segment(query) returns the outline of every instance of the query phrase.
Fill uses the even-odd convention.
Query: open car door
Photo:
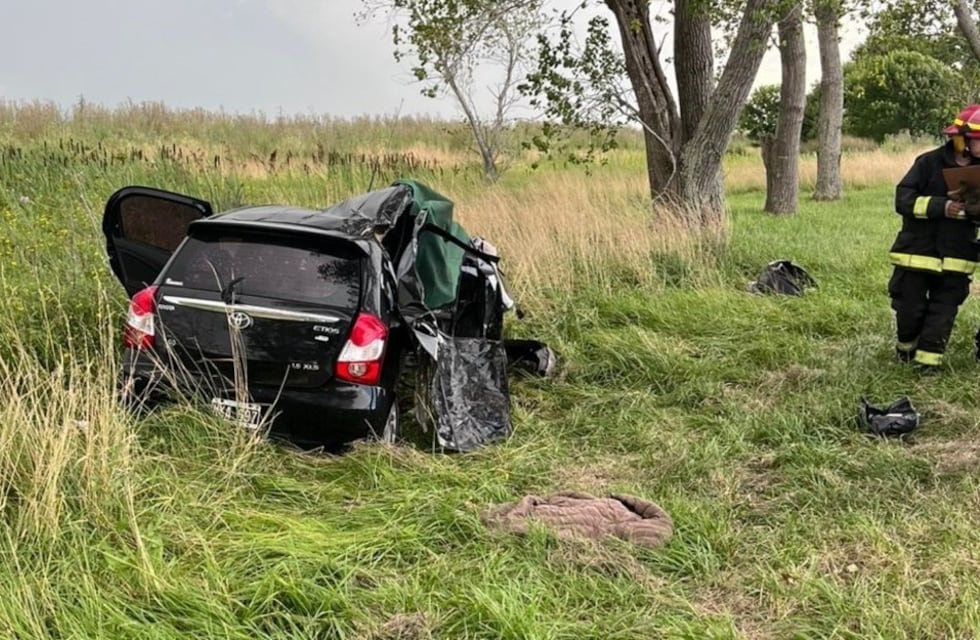
[[[106,239],[106,249],[111,268],[130,296],[153,282],[178,246],[186,238],[188,225],[193,221],[210,216],[213,212],[210,203],[184,195],[147,187],[127,186],[113,193],[107,201],[103,218],[103,229]]]

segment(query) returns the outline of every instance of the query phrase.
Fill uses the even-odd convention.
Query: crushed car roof
[[[231,210],[193,223],[192,227],[242,223],[260,223],[278,226],[299,226],[356,237],[366,237],[390,227],[412,202],[413,192],[408,186],[398,185],[365,193],[328,208],[320,210],[278,205],[252,206]]]

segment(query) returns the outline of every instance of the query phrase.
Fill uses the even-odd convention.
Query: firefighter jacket
[[[943,146],[918,156],[909,171],[897,186],[895,202],[896,212],[902,216],[903,223],[890,252],[890,262],[899,267],[935,273],[950,272],[972,274],[977,267],[978,253],[976,245],[977,227],[961,213],[955,218],[945,217],[948,190],[943,175],[943,169],[957,166],[951,142]]]

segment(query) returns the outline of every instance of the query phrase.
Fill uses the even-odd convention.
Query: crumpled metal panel
[[[337,231],[351,236],[366,237],[375,234],[382,235],[397,222],[397,220],[412,202],[412,191],[404,186],[393,186],[359,195],[324,210],[315,212],[316,218],[321,221],[321,226],[329,226]],[[335,221],[331,226],[328,221]]]
[[[476,338],[448,338],[440,340],[437,359],[427,362],[428,374],[420,379],[420,384],[425,384],[429,397],[426,406],[428,415],[420,416],[433,425],[438,446],[448,451],[469,452],[489,444],[505,440],[511,432],[510,399],[506,369],[507,363],[503,342]]]

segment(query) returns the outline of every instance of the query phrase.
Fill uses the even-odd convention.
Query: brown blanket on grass
[[[484,522],[489,526],[500,528],[511,533],[526,534],[534,521],[554,530],[560,537],[584,537],[596,539],[612,536],[646,547],[657,547],[667,542],[672,535],[673,523],[668,514],[656,504],[628,495],[613,495],[603,498],[575,492],[566,492],[547,497],[527,496],[518,502],[492,508],[483,515]]]

